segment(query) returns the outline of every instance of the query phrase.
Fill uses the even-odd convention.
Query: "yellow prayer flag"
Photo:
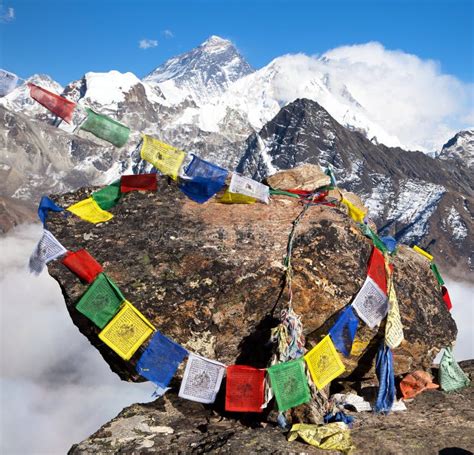
[[[417,252],[425,257],[430,261],[433,261],[433,256],[429,254],[429,253],[415,245],[413,246],[413,250]]]
[[[113,215],[109,212],[102,209],[99,206],[92,197],[90,197],[68,207],[67,210],[73,213],[85,221],[90,222],[95,224],[103,222],[108,221],[113,218]]]
[[[361,355],[363,353],[370,343],[370,341],[360,341],[362,340],[355,339],[353,342],[350,355],[353,356],[357,357]]]
[[[99,338],[125,360],[129,360],[136,351],[143,343],[155,330],[152,324],[129,302],[125,300],[120,311],[114,317],[100,333]]]
[[[345,204],[348,208],[348,213],[351,218],[358,223],[362,223],[364,219],[365,215],[365,213],[360,209],[351,203],[351,202],[344,198],[342,198],[341,203]]]
[[[236,193],[232,193],[227,190],[226,190],[224,194],[219,200],[220,203],[233,204],[251,204],[256,202],[256,199],[242,194]]]
[[[387,278],[387,285],[389,300],[389,311],[388,311],[385,329],[385,344],[392,349],[394,349],[398,347],[404,339],[403,327],[399,311],[399,307],[394,284],[394,276],[390,268],[390,262],[388,253],[385,253],[384,257],[385,267]]]
[[[161,172],[175,180],[177,179],[181,166],[186,156],[186,152],[180,150],[170,145],[169,145],[147,135],[142,136],[143,141],[140,154],[141,154],[141,158],[149,162]]]
[[[345,371],[345,368],[329,335],[328,335],[308,353],[304,357],[310,371],[312,379],[319,390],[323,389],[326,385]]]

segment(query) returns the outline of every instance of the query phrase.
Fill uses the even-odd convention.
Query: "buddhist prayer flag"
[[[394,349],[398,347],[404,339],[403,325],[402,324],[400,315],[398,302],[394,285],[393,281],[390,286],[389,295],[389,301],[388,299],[389,307],[385,329],[385,343],[389,348]]]
[[[71,123],[73,117],[73,113],[76,106],[76,103],[42,88],[32,83],[27,83],[30,90],[30,96],[40,104],[57,116],[69,123]]]
[[[449,293],[446,287],[444,286],[442,286],[442,296],[448,310],[451,311],[452,307],[452,304]]]
[[[155,172],[150,174],[124,175],[121,177],[120,184],[120,191],[123,193],[134,191],[157,191],[157,181]]]
[[[425,257],[430,261],[434,260],[433,259],[433,256],[424,250],[419,247],[415,245],[413,246],[413,250],[417,252]]]
[[[117,312],[120,306],[125,299],[121,292],[113,281],[104,273],[100,273],[83,295],[76,306],[76,309],[87,317],[97,325],[101,330],[108,323]]]
[[[307,381],[303,359],[299,358],[288,362],[285,362],[274,365],[267,369],[268,374],[270,378],[271,386],[277,402],[279,411],[282,412],[307,402],[311,400],[310,392]]]
[[[92,193],[91,196],[97,204],[102,210],[108,210],[113,207],[117,205],[120,200],[121,196],[121,180],[119,179],[111,184],[102,188],[99,190]]]
[[[464,388],[470,384],[470,380],[455,360],[453,354],[452,347],[447,347],[444,352],[439,367],[439,382],[442,390],[449,392]]]
[[[365,215],[365,213],[345,198],[341,198],[341,203],[345,205],[348,209],[348,214],[355,222],[359,223],[363,223]]]
[[[330,336],[327,335],[308,353],[304,357],[307,364],[313,380],[317,388],[321,390],[334,379],[341,375],[346,370],[342,363],[333,343]]]
[[[129,302],[125,300],[120,311],[116,315],[100,333],[99,338],[125,360],[129,360],[137,350],[155,330],[152,324]]]
[[[388,311],[388,299],[386,295],[372,279],[368,275],[366,280],[354,300],[352,304],[358,315],[370,328],[373,328],[379,324],[386,315]]]
[[[227,189],[224,194],[219,200],[220,203],[231,204],[251,204],[256,202],[256,199],[245,195],[235,193],[231,193]]]
[[[68,252],[61,262],[82,280],[88,283],[92,283],[99,274],[103,272],[102,266],[84,249],[81,249],[75,252]]]
[[[435,263],[433,261],[430,265],[430,267],[437,280],[439,285],[443,286],[445,283]]]
[[[384,243],[367,224],[360,224],[360,227],[365,236],[366,236],[372,240],[374,246],[379,249],[379,250],[384,253],[389,251]]]
[[[347,357],[349,357],[351,352],[353,342],[358,326],[359,320],[353,310],[352,306],[348,306],[341,314],[329,332],[329,335],[336,348]]]
[[[228,191],[232,193],[236,193],[248,196],[261,201],[267,204],[269,203],[269,195],[270,197],[269,187],[252,179],[233,173],[232,176]]]
[[[73,213],[85,221],[95,224],[108,221],[113,218],[113,215],[109,212],[102,210],[92,197],[90,197],[68,207],[67,210]]]
[[[86,108],[87,114],[87,119],[81,126],[82,129],[91,133],[97,137],[111,143],[117,147],[121,147],[127,143],[130,133],[130,129],[126,126],[104,115],[99,114],[88,108]]]
[[[378,248],[373,247],[369,260],[367,274],[387,296],[388,293],[387,290],[387,280],[384,255]],[[394,269],[392,265],[389,270],[391,274],[390,269]]]
[[[225,407],[226,411],[237,412],[262,412],[262,407],[264,403],[264,388],[265,370],[253,368],[253,367],[237,365],[227,367],[226,394]]]
[[[226,366],[221,363],[190,353],[186,366],[179,393],[180,397],[189,400],[204,403],[213,403],[220,388]]]
[[[170,145],[169,145],[147,135],[142,136],[141,158],[150,163],[162,173],[162,174],[167,175],[176,180],[183,162],[186,157],[186,153]]]
[[[389,347],[382,343],[378,351],[376,358],[376,373],[379,383],[379,390],[374,408],[375,412],[384,413],[389,413],[395,400],[395,382],[393,364],[393,356]]]
[[[14,90],[16,86],[18,81],[18,77],[14,74],[5,70],[1,69],[0,70],[0,97],[6,96],[7,95],[12,91]]]
[[[45,229],[44,228],[42,237],[36,246],[29,260],[29,270],[33,273],[39,275],[42,271],[46,263],[47,263],[67,253],[66,248],[56,239],[52,233]]]
[[[432,378],[430,374],[424,371],[419,370],[412,373],[407,374],[400,383],[400,389],[402,393],[404,399],[409,399],[413,398],[425,390],[430,389],[435,389],[439,388],[439,385],[433,383]]]
[[[186,349],[176,343],[157,331],[153,336],[138,362],[136,366],[136,370],[139,374],[155,384],[158,388],[158,395],[162,395],[165,391],[179,366],[188,353]]]
[[[49,197],[45,196],[43,196],[40,201],[40,203],[38,207],[38,216],[43,224],[44,227],[46,227],[46,222],[48,215],[49,211],[60,212],[65,210],[61,207],[55,204]]]
[[[385,236],[380,238],[380,240],[383,242],[389,253],[391,253],[395,252],[397,246],[397,242],[395,238],[391,236]]]

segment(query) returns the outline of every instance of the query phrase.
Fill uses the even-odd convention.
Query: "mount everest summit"
[[[277,58],[261,69],[254,71],[231,42],[216,36],[212,36],[197,48],[172,58],[141,79],[129,72],[89,73],[63,87],[45,75],[36,75],[28,79],[38,85],[122,122],[131,128],[132,134],[128,144],[119,150],[82,130],[71,135],[71,129],[30,98],[25,83],[0,100],[0,150],[1,196],[9,201],[4,212],[18,199],[36,204],[42,194],[73,190],[85,185],[102,185],[112,181],[122,174],[150,170],[140,159],[137,147],[142,131],[231,170],[236,170],[260,180],[277,171],[308,162],[324,166],[333,165],[341,187],[354,191],[362,196],[379,228],[407,243],[416,242],[430,248],[441,262],[467,270],[474,270],[471,231],[474,212],[474,187],[472,166],[474,161],[474,130],[461,131],[431,156],[418,152],[405,152],[399,139],[386,131],[374,121],[375,116],[364,107],[344,83],[325,70],[325,56],[319,60],[301,55],[288,55]]]

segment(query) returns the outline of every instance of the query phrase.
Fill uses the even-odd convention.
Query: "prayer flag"
[[[435,263],[433,261],[430,265],[431,270],[432,270],[437,280],[439,285],[443,286],[445,283]]]
[[[162,334],[158,331],[156,331],[145,350],[141,356],[136,366],[136,370],[139,374],[155,384],[162,393],[164,393],[180,364],[188,354],[187,350]]]
[[[236,193],[248,196],[256,199],[268,204],[270,195],[269,187],[252,179],[233,173],[232,176],[228,191],[232,193]]]
[[[285,362],[274,365],[267,369],[268,374],[270,378],[271,386],[275,395],[278,406],[278,410],[282,412],[310,401],[311,398],[305,371],[303,359],[299,358],[288,362]]]
[[[43,196],[40,201],[40,203],[38,207],[38,216],[43,224],[44,227],[46,227],[46,220],[48,216],[49,211],[60,212],[65,210],[61,207],[55,204],[49,197],[45,196]]]
[[[389,306],[385,329],[385,343],[389,348],[394,349],[398,347],[404,339],[403,325],[402,324],[400,315],[398,302],[393,281],[390,283],[389,298],[388,302]]]
[[[120,191],[123,193],[134,191],[157,191],[157,181],[155,173],[146,174],[126,175],[121,176],[120,185]]]
[[[104,115],[99,114],[95,112],[90,108],[86,108],[87,114],[87,118],[80,128],[91,133],[97,137],[111,143],[117,147],[121,147],[126,144],[129,138],[130,130],[128,127]]]
[[[384,243],[367,224],[361,223],[360,227],[364,235],[371,239],[374,246],[384,253],[389,251]]]
[[[388,311],[388,299],[384,292],[379,287],[368,275],[366,280],[354,300],[352,304],[358,315],[370,328],[373,328],[379,324],[386,315]]]
[[[422,392],[427,389],[435,389],[439,388],[439,385],[433,383],[432,378],[430,374],[424,371],[419,370],[412,373],[407,374],[400,383],[400,389],[402,393],[404,399],[409,399],[413,398]]]
[[[365,215],[365,213],[349,201],[343,197],[341,200],[341,203],[347,206],[348,210],[348,214],[355,222],[359,223],[363,223]]]
[[[61,262],[82,280],[88,283],[92,283],[98,275],[103,272],[102,266],[84,249],[81,249],[75,252],[68,252]]]
[[[334,379],[341,375],[345,371],[345,367],[341,361],[339,356],[329,335],[327,335],[309,352],[305,356],[304,358],[307,364],[313,380],[317,388],[321,390]]]
[[[100,328],[104,328],[107,324],[117,312],[120,306],[125,299],[123,295],[114,282],[104,273],[100,273],[83,295],[76,306],[77,310],[87,317]]]
[[[7,95],[12,91],[14,90],[16,86],[18,81],[18,77],[14,74],[5,70],[1,69],[0,70],[0,97],[6,96]]]
[[[413,246],[413,250],[417,252],[425,257],[430,261],[433,261],[433,256],[424,250],[419,247],[415,245]]]
[[[73,117],[73,113],[76,106],[76,103],[42,88],[32,83],[27,83],[30,90],[30,96],[40,104],[57,116],[69,123],[71,123]]]
[[[162,174],[170,176],[172,179],[176,180],[183,162],[186,157],[186,153],[170,145],[164,143],[147,135],[143,135],[141,140],[143,140],[140,154],[142,159],[150,163],[162,173]]]
[[[39,275],[42,271],[46,263],[47,263],[67,253],[66,248],[56,239],[52,233],[45,229],[44,228],[42,237],[36,246],[29,260],[29,270],[33,273]]]
[[[102,210],[108,210],[113,207],[117,205],[120,200],[121,196],[121,183],[120,179],[104,187],[99,190],[92,193],[91,196],[92,198]]]
[[[241,365],[234,365],[227,368],[226,393],[225,407],[226,411],[237,412],[262,412],[262,407],[264,403],[264,390],[265,370]]]
[[[226,190],[222,197],[219,200],[220,203],[231,204],[251,204],[256,202],[256,199],[242,194],[232,193],[227,190]]]
[[[383,242],[389,253],[393,253],[396,249],[397,245],[397,242],[395,238],[391,236],[385,236],[380,238],[380,240]]]
[[[204,403],[213,403],[219,390],[225,370],[225,366],[223,364],[191,353],[188,358],[184,374],[179,392],[179,397],[193,401]]]
[[[444,286],[442,286],[442,296],[448,310],[451,311],[452,307],[452,305],[449,293],[446,287]]]
[[[99,338],[125,360],[129,360],[137,350],[155,330],[152,324],[129,302],[125,300],[120,310],[115,316],[99,334]]]
[[[389,347],[382,343],[377,353],[376,362],[376,373],[379,383],[379,388],[374,410],[379,413],[389,413],[395,400],[395,382],[393,364],[393,356]]]
[[[385,266],[385,261],[383,253],[377,248],[373,247],[369,260],[367,274],[387,296],[387,272]],[[389,270],[390,273],[390,267]]]
[[[439,367],[439,382],[442,390],[448,392],[454,391],[465,387],[470,384],[470,380],[455,360],[453,354],[452,347],[447,347],[444,352]]]
[[[336,348],[347,357],[349,357],[351,352],[353,342],[358,326],[359,320],[353,310],[352,306],[348,306],[341,314],[336,322],[329,331],[329,335]]]
[[[332,412],[327,413],[323,418],[323,420],[325,424],[335,422],[342,422],[346,423],[351,429],[354,419],[355,418],[351,416],[346,414],[342,411],[338,411],[334,413]]]
[[[94,200],[92,197],[90,197],[68,207],[67,210],[73,213],[85,221],[90,222],[95,224],[108,221],[113,218],[113,215],[109,212],[102,210]]]

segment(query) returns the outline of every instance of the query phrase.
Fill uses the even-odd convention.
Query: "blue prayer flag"
[[[323,420],[325,424],[335,422],[342,422],[346,423],[349,427],[350,428],[352,428],[354,417],[348,415],[341,411],[340,411],[333,414],[332,412],[327,414],[323,417]]]
[[[43,224],[44,227],[46,227],[46,220],[48,216],[48,211],[60,212],[65,210],[61,207],[55,204],[49,197],[45,196],[43,196],[38,207],[38,215]]]
[[[348,306],[342,313],[334,325],[329,331],[329,334],[336,348],[348,358],[350,355],[353,342],[358,326],[359,320],[353,310],[352,306]]]
[[[389,346],[388,348],[383,341],[377,353],[376,364],[376,372],[379,382],[379,388],[374,410],[379,413],[389,413],[395,400],[395,382],[393,364],[393,356]]]
[[[385,245],[389,253],[393,253],[395,250],[397,246],[397,242],[395,238],[391,236],[385,236],[380,238]]]

